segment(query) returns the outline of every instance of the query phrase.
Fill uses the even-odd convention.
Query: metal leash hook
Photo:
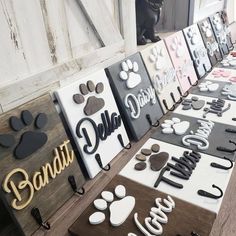
[[[197,193],[201,196],[210,198],[214,199],[218,199],[222,197],[223,195],[223,191],[217,186],[213,184],[212,187],[218,189],[220,191],[220,195],[218,195],[218,196],[208,192],[204,190],[198,190],[198,191]]]
[[[49,222],[43,222],[40,212],[38,208],[32,208],[31,213],[31,214],[38,224],[39,225],[43,227],[44,229],[49,230],[50,230],[51,227]]]
[[[76,178],[72,175],[68,177],[68,182],[70,183],[71,187],[74,192],[79,194],[82,195],[85,193],[85,189],[83,187],[79,190],[77,190],[77,185],[75,179]]]
[[[128,150],[131,149],[132,146],[130,142],[129,142],[127,146],[124,145],[123,139],[121,134],[118,134],[117,137],[120,143],[123,148]]]
[[[225,147],[220,146],[216,148],[218,151],[221,151],[229,153],[234,153],[236,150],[236,143],[234,141],[230,140],[229,139],[229,143],[231,143],[235,145],[235,148],[234,149],[230,149]]]
[[[225,166],[222,165],[214,162],[213,162],[209,165],[215,168],[226,170],[228,170],[232,168],[233,167],[233,163],[229,158],[225,157],[222,158],[230,162],[230,166],[229,167]]]
[[[163,103],[166,109],[166,110],[170,111],[174,111],[175,107],[175,105],[173,105],[169,110],[169,108],[165,99],[163,99]]]
[[[198,85],[199,81],[197,80],[193,85],[192,82],[189,76],[187,77],[190,85],[194,87]]]
[[[96,160],[100,168],[105,171],[109,171],[111,167],[110,168],[110,164],[107,165],[107,167],[103,167],[103,165],[101,159],[100,154],[96,154],[95,157]]]
[[[160,123],[158,120],[155,124],[152,124],[152,121],[149,113],[148,115],[147,113],[146,118],[148,121],[150,125],[150,126],[154,127],[158,127]]]

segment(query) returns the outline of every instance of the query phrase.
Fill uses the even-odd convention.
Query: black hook
[[[166,110],[170,111],[174,111],[176,107],[175,106],[174,104],[169,110],[169,108],[165,99],[163,99],[163,103],[166,109]]]
[[[235,145],[235,149],[231,149],[220,146],[216,148],[218,149],[216,150],[230,153],[234,153],[236,150],[236,143],[234,141],[230,140],[229,139],[229,143],[231,143]]]
[[[160,123],[158,120],[155,124],[152,124],[152,121],[149,113],[148,115],[147,113],[146,117],[150,125],[150,126],[154,127],[158,127]]]
[[[107,167],[103,167],[103,165],[101,159],[100,154],[96,154],[95,157],[96,160],[100,168],[105,171],[109,171],[111,167],[110,168],[110,164],[107,165]]]
[[[225,157],[222,158],[230,162],[230,166],[228,167],[222,165],[214,162],[213,162],[209,165],[215,168],[226,170],[228,170],[232,168],[233,167],[233,163],[229,158]]]
[[[38,208],[32,208],[31,213],[31,214],[38,224],[39,225],[43,227],[44,229],[49,230],[50,230],[51,227],[49,222],[43,222],[40,212]]]
[[[85,193],[85,189],[82,187],[81,189],[77,190],[77,185],[75,179],[76,178],[72,175],[68,177],[68,180],[70,184],[72,189],[74,192],[79,194],[82,195]]]
[[[120,143],[123,148],[129,150],[127,149],[131,149],[132,146],[130,142],[129,143],[126,147],[124,144],[123,139],[121,134],[118,134],[117,137]]]
[[[177,85],[177,89],[181,97],[183,96],[183,94],[180,87],[178,86]]]
[[[198,190],[198,191],[197,193],[201,196],[207,197],[209,198],[218,199],[222,197],[223,195],[223,191],[217,186],[213,184],[212,187],[218,189],[220,191],[220,195],[218,195],[218,196],[208,192],[204,190]]]
[[[171,92],[170,95],[174,103],[176,103],[176,99],[175,98],[173,92]]]
[[[188,75],[188,80],[190,85],[194,87],[198,85],[199,81],[197,80],[193,85],[192,82],[189,76]]]

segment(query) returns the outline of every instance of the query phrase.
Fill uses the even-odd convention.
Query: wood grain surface
[[[115,187],[120,184],[125,185],[127,192],[126,196],[134,196],[136,201],[135,208],[124,223],[118,227],[113,227],[109,222],[109,214],[108,210],[105,210],[106,220],[99,225],[91,225],[88,220],[89,216],[98,210],[96,210],[92,203],[69,229],[70,233],[75,236],[92,236],[103,235],[101,236],[112,235],[116,236],[127,235],[131,232],[141,236],[142,234],[136,226],[133,219],[133,215],[137,212],[139,221],[144,225],[144,219],[149,216],[150,209],[155,206],[155,199],[160,198],[165,199],[167,195],[139,184],[124,177],[118,175],[103,189],[105,190],[113,192]],[[215,214],[193,205],[187,203],[176,198],[173,198],[176,205],[172,212],[168,213],[168,223],[163,225],[163,235],[190,235],[191,231],[198,232],[201,236],[205,236],[209,235],[213,223],[216,216]],[[100,199],[100,194],[96,197]]]
[[[1,156],[0,163],[1,168],[0,177],[1,186],[6,175],[16,168],[20,168],[25,170],[29,176],[30,181],[36,171],[41,171],[41,167],[47,163],[52,163],[54,156],[53,150],[61,145],[64,141],[68,140],[62,124],[50,97],[49,95],[45,95],[2,115],[0,118],[0,134],[12,134],[15,138],[17,144],[18,144],[22,134],[27,131],[33,131],[38,132],[34,126],[34,121],[29,127],[25,127],[19,132],[12,131],[9,126],[8,120],[10,116],[15,116],[20,117],[22,110],[29,110],[35,119],[38,113],[44,113],[47,115],[48,121],[45,127],[40,131],[47,134],[48,140],[46,144],[35,152],[23,160],[15,159],[13,152],[16,145],[13,147],[8,149],[1,146],[0,149]],[[34,191],[34,195],[29,205],[21,210],[16,210],[11,207],[11,203],[14,198],[13,194],[7,194],[1,187],[1,196],[13,218],[16,223],[25,235],[30,235],[40,227],[32,217],[30,212],[33,207],[37,207],[40,210],[43,220],[48,220],[48,218],[54,214],[56,210],[60,207],[74,194],[71,187],[68,182],[68,175],[74,175],[79,189],[84,183],[84,178],[75,157],[72,163],[53,179],[49,178],[49,183],[38,191]],[[23,199],[18,204],[24,204],[28,198],[30,193],[29,188],[25,187],[20,193]],[[19,173],[11,179],[18,185],[24,178]],[[69,151],[71,147],[69,143]]]

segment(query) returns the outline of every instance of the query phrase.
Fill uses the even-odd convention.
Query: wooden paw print
[[[181,39],[179,37],[175,37],[173,40],[172,45],[171,43],[171,48],[174,52],[175,50],[176,57],[179,58],[184,56],[184,47],[183,47]]]
[[[133,62],[129,59],[127,60],[122,62],[121,65],[122,70],[119,75],[121,80],[126,81],[126,85],[128,89],[130,89],[134,88],[141,83],[141,77],[138,73],[139,67],[137,62]]]
[[[112,192],[108,191],[104,191],[100,194],[102,198],[96,199],[94,202],[94,206],[97,210],[101,210],[92,214],[89,218],[89,220],[90,224],[95,225],[101,224],[105,219],[105,215],[102,211],[107,210],[109,209],[110,215],[110,222],[112,226],[117,227],[124,223],[134,208],[135,204],[135,198],[132,196],[126,196],[126,190],[125,186],[121,185],[117,185],[115,189],[115,197],[119,199],[119,200],[114,201],[114,195]],[[108,206],[108,204],[110,204],[109,208]]]
[[[18,159],[23,159],[29,156],[34,153],[43,146],[44,146],[47,141],[47,136],[44,132],[30,131],[25,131],[21,136],[20,140],[17,146],[15,147],[14,152],[14,156]],[[34,120],[33,116],[32,115],[28,110],[24,110],[21,114],[21,118],[19,118],[15,116],[10,117],[9,121],[10,125],[10,126],[14,131],[18,132],[22,130],[26,127],[30,125],[31,125]],[[9,134],[2,134],[4,135],[0,135],[0,145],[5,148],[9,148],[13,147],[15,143],[15,139],[13,135]],[[42,129],[47,123],[47,118],[46,114],[42,113],[39,113],[35,119],[34,126],[38,129]]]
[[[196,45],[198,43],[198,39],[197,34],[193,29],[194,28],[189,28],[187,34],[189,38],[192,45]]]
[[[146,161],[149,156],[150,167],[152,171],[158,171],[162,169],[168,160],[169,158],[169,154],[166,152],[159,152],[160,148],[161,147],[157,144],[153,144],[150,149],[141,149],[141,152],[136,155],[136,159],[141,162],[139,162],[134,166],[135,170],[140,171],[146,169],[147,165]]]
[[[205,104],[205,101],[200,99],[197,97],[194,96],[190,99],[184,99],[182,103],[183,107],[182,106],[182,110],[191,110],[189,109],[199,110],[203,108]]]
[[[103,83],[99,82],[96,86],[94,84],[90,79],[85,86],[85,84],[80,84],[79,88],[81,94],[75,94],[73,95],[73,99],[76,104],[81,104],[85,102],[85,96],[89,94],[95,92],[96,94],[100,94],[103,92],[104,88],[104,87]],[[88,116],[90,116],[94,114],[103,108],[105,104],[105,102],[103,98],[98,98],[95,96],[92,96],[88,97],[86,104],[84,108],[84,113]]]
[[[213,35],[210,23],[208,21],[204,21],[202,24],[202,30],[207,38],[213,37],[211,36]]]
[[[164,68],[166,65],[166,60],[164,56],[163,49],[164,48],[157,47],[157,46],[153,48],[151,53],[149,57],[150,61],[155,64],[155,66],[156,70],[160,70]]]

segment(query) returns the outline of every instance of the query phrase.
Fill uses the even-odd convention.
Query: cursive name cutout
[[[160,198],[156,198],[155,201],[156,206],[151,208],[150,213],[149,211],[150,217],[146,217],[144,221],[145,223],[146,228],[142,225],[138,219],[138,213],[134,213],[134,221],[137,227],[143,235],[147,236],[160,235],[163,233],[163,229],[162,224],[166,224],[168,222],[168,218],[166,214],[172,212],[173,208],[175,208],[175,203],[173,199],[169,196],[167,196],[167,199],[164,199],[163,202],[165,205],[161,204],[162,203],[162,199]],[[128,236],[137,236],[137,235],[133,233],[129,233]]]
[[[54,149],[54,157],[51,163],[45,163],[39,171],[35,171],[30,178],[28,174],[23,168],[17,168],[13,170],[8,174],[6,176],[2,184],[3,190],[8,194],[13,194],[13,199],[11,203],[11,207],[16,210],[21,210],[27,207],[31,202],[34,196],[35,192],[40,191],[44,187],[50,183],[50,179],[54,179],[66,168],[73,162],[74,158],[74,154],[73,150],[69,151],[68,145],[71,141],[67,140],[57,148]],[[16,176],[21,176],[21,180],[14,180]],[[29,193],[27,197],[25,193],[27,191]]]
[[[133,93],[128,93],[125,97],[124,101],[126,108],[130,110],[131,117],[134,119],[138,119],[140,115],[141,111],[141,107],[142,108],[148,104],[151,103],[152,105],[156,103],[156,99],[154,87],[150,86],[146,89],[140,89],[140,90],[137,95],[131,94]]]

